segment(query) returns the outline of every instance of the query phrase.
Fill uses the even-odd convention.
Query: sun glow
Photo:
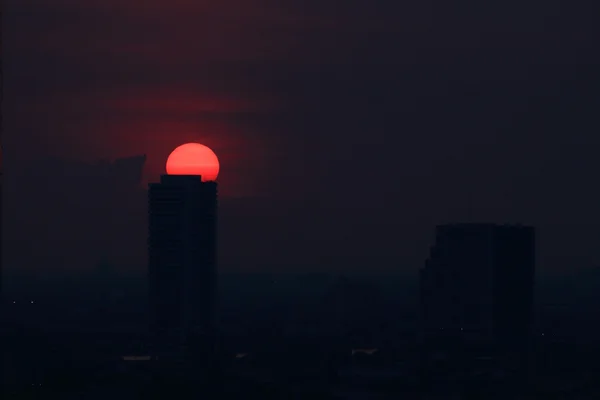
[[[219,173],[220,167],[219,161],[215,153],[207,146],[197,143],[187,143],[176,148],[169,156],[166,163],[166,170],[168,175],[200,175],[203,181],[215,181]]]

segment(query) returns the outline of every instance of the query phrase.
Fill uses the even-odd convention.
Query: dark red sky
[[[505,1],[493,6],[484,2],[435,0],[408,2],[378,0],[226,0],[215,2],[172,0],[7,0],[4,21],[5,170],[8,188],[7,207],[20,231],[12,239],[53,260],[70,259],[63,264],[99,257],[97,247],[70,258],[69,237],[84,237],[92,228],[66,209],[50,208],[41,193],[35,198],[18,188],[27,171],[48,157],[89,161],[147,153],[146,181],[158,179],[169,151],[185,141],[199,141],[213,148],[222,160],[221,191],[224,197],[222,259],[227,268],[275,269],[412,270],[425,258],[435,223],[463,220],[520,221],[540,226],[540,261],[546,270],[599,264],[600,193],[597,187],[600,90],[596,44],[598,7],[594,1]],[[134,204],[118,219],[144,240],[143,211]],[[56,232],[42,237],[28,225],[56,226]],[[125,237],[111,244],[110,255],[125,253]],[[55,190],[76,194],[81,189],[62,181]],[[42,166],[38,180],[62,180]],[[143,264],[142,245],[126,261]],[[119,235],[105,227],[95,229],[98,237]],[[33,206],[45,217],[33,217]]]

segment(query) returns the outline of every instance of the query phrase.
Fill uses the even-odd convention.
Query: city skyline
[[[600,86],[598,40],[600,4],[597,0],[471,2],[376,0],[171,0],[4,0],[0,16],[2,26],[0,80],[0,390],[2,399],[45,398],[204,398],[311,399],[504,399],[600,399],[600,326],[597,310],[600,305],[600,186],[596,184],[600,163]]]

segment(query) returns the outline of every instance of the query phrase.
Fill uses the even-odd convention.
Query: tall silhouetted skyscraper
[[[424,332],[427,336],[456,337],[481,343],[492,343],[503,346],[517,347],[525,344],[528,339],[532,316],[535,254],[535,238],[534,229],[530,227],[487,224],[457,224],[437,226],[436,239],[425,267],[420,271],[422,312]]]
[[[217,234],[217,182],[202,182],[200,176],[166,175],[161,177],[161,183],[149,184],[149,239],[148,243],[151,331],[153,338],[153,354],[163,359],[204,358],[214,350],[215,318]]]

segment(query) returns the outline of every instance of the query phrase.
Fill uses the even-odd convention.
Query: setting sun
[[[168,175],[200,175],[203,181],[215,181],[219,173],[220,166],[219,161],[215,153],[207,146],[197,143],[187,143],[176,148],[169,156],[166,163],[166,170]]]

